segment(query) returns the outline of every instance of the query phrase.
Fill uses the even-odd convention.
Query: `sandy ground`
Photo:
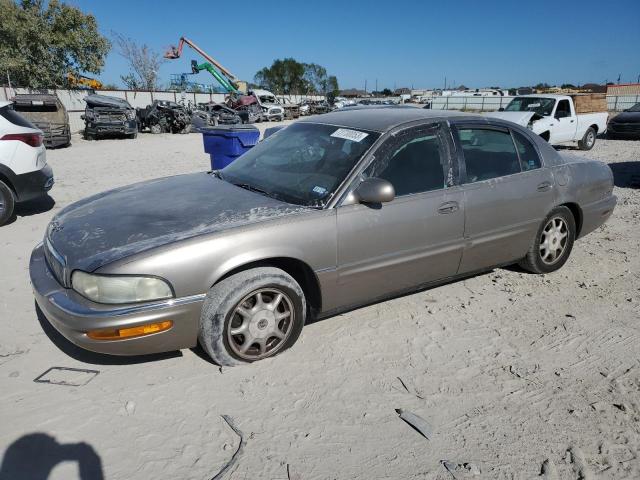
[[[36,314],[28,277],[28,260],[32,247],[42,239],[47,223],[60,208],[93,193],[149,178],[208,169],[200,135],[145,135],[137,139],[87,142],[75,137],[72,148],[47,152],[57,180],[50,202],[22,209],[16,221],[0,229],[0,446],[2,479],[40,478],[63,479],[211,479],[229,462],[241,441],[221,416],[227,414],[243,436],[242,450],[225,479],[463,479],[467,478],[528,479],[544,473],[548,479],[640,479],[640,142],[601,140],[587,156],[610,162],[615,172],[619,204],[609,224],[576,243],[571,259],[560,272],[544,276],[528,275],[516,269],[498,269],[490,273],[382,303],[308,325],[296,346],[281,356],[252,365],[222,370],[208,362],[198,350],[141,358],[108,357],[82,352],[59,339]],[[397,417],[398,407],[425,418],[432,430],[428,441]],[[87,369],[97,372],[52,371],[45,378],[75,382],[79,387],[33,381],[52,367]]]

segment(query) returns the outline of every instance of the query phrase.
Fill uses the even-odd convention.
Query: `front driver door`
[[[559,143],[570,142],[574,140],[577,127],[576,121],[576,117],[572,112],[570,103],[568,99],[558,100],[554,116],[555,127],[551,129],[550,142],[553,143]]]
[[[378,205],[353,204],[340,206],[337,210],[338,250],[338,288],[341,307],[362,304],[436,280],[455,275],[459,265],[463,248],[464,216],[463,192],[456,184],[457,169],[452,157],[445,126],[431,124],[406,129],[390,137],[374,154],[374,161],[364,170],[363,177],[378,177],[390,181],[397,192],[394,201]]]

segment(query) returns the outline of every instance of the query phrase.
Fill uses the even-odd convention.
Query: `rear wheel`
[[[152,126],[151,124],[150,130],[152,134],[158,134],[162,133],[163,130],[161,125],[159,124],[153,124]]]
[[[1,180],[0,182],[0,226],[4,225],[8,221],[12,218],[15,206],[15,196],[13,192],[9,186]]]
[[[589,127],[585,133],[582,139],[578,143],[579,149],[584,150],[591,150],[595,144],[596,140],[596,132],[593,127]]]
[[[570,210],[566,207],[561,206],[554,209],[543,221],[525,258],[520,261],[519,266],[533,273],[549,273],[559,269],[565,264],[570,254],[575,239],[576,231],[575,220]]]
[[[306,311],[306,303],[304,294],[298,283],[284,271],[271,267],[260,267],[235,274],[214,285],[207,295],[201,316],[199,338],[201,346],[218,365],[231,366],[252,362],[277,355],[294,344],[301,332],[305,321]]]

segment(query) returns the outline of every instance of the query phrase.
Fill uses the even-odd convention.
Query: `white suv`
[[[12,217],[16,203],[33,199],[45,195],[52,187],[54,182],[52,169],[46,164],[46,152],[43,143],[43,132],[35,127],[28,121],[13,110],[11,102],[0,101],[0,226],[4,224]]]

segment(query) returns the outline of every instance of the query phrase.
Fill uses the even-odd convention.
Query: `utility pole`
[[[366,95],[367,91],[367,80],[365,79],[364,90]]]
[[[378,80],[376,77],[375,84],[375,90],[377,93],[378,89]]]
[[[444,82],[444,90],[448,89],[447,88],[447,78],[445,75]]]

